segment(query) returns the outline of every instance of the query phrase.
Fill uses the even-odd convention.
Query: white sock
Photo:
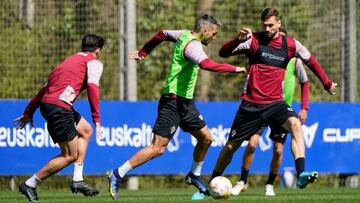
[[[77,181],[83,181],[83,163],[74,163],[74,166],[73,181],[79,182]]]
[[[201,175],[201,171],[204,161],[203,162],[199,162],[193,161],[192,167],[191,170],[194,175],[199,176]]]
[[[32,188],[36,188],[38,184],[40,184],[42,180],[39,179],[36,175],[35,173],[32,177],[27,180],[26,180],[25,184],[30,187]]]
[[[123,178],[127,173],[133,169],[130,164],[129,161],[126,161],[123,165],[118,168],[118,172],[121,178]]]

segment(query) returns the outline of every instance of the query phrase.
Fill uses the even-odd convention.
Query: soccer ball
[[[210,191],[210,195],[215,199],[226,199],[230,197],[231,195],[232,184],[230,181],[230,180],[223,176],[218,176],[211,180],[210,184],[209,185]]]

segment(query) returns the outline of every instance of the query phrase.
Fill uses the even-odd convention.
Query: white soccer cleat
[[[240,194],[242,192],[248,191],[247,190],[247,184],[244,183],[244,181],[240,181],[236,182],[236,185],[232,188],[231,193],[232,196],[236,196]]]
[[[266,184],[265,187],[265,196],[275,196],[275,194],[274,190],[273,185],[270,184]]]

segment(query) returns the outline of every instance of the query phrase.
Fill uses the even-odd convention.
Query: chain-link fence
[[[119,19],[119,5],[122,0],[93,0],[89,1],[83,0],[2,0],[0,4],[0,34],[1,38],[0,49],[0,98],[31,98],[46,79],[51,70],[66,57],[80,50],[81,37],[87,33],[96,33],[106,38],[107,43],[103,51],[101,58],[104,64],[104,71],[101,81],[101,99],[119,99],[119,93],[119,41],[119,31],[122,24]],[[242,27],[249,27],[253,30],[261,30],[260,19],[260,13],[266,7],[276,7],[281,13],[282,24],[291,36],[303,43],[317,58],[331,79],[341,84],[342,76],[341,60],[343,11],[341,0],[258,0],[252,1],[238,0],[136,0],[136,25],[137,47],[139,48],[158,31],[162,29],[192,29],[196,18],[202,11],[210,13],[222,22],[222,26],[216,40],[206,48],[209,56],[220,62],[227,62],[238,65],[247,65],[248,61],[245,57],[231,57],[227,60],[218,57],[218,52],[223,42],[235,36]],[[161,93],[162,86],[167,76],[170,57],[173,43],[165,42],[154,50],[149,57],[137,65],[137,94],[139,100],[157,99]],[[241,91],[244,77],[239,75],[229,74],[209,73],[205,74],[202,70],[198,83],[196,97],[200,100],[238,100]],[[315,75],[309,71],[311,86],[311,101],[341,101],[340,90],[336,96],[328,95]],[[360,15],[360,1],[356,0],[356,7],[357,19]],[[298,87],[296,99],[300,97]],[[360,28],[359,19],[356,28]]]

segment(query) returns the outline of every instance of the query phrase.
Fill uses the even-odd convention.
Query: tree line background
[[[81,39],[84,34],[95,33],[104,37],[107,42],[100,59],[104,64],[104,71],[101,80],[101,99],[110,99],[115,100],[119,98],[119,36],[119,27],[123,26],[119,20],[119,4],[122,0],[60,0],[34,1],[34,18],[33,25],[29,26],[26,16],[22,11],[22,0],[2,0],[0,4],[0,35],[1,39],[0,48],[0,98],[23,99],[31,98],[46,80],[50,72],[66,57],[80,51]],[[265,7],[276,7],[281,15],[282,24],[289,34],[301,42],[315,55],[331,79],[340,84],[343,77],[341,70],[342,18],[342,0],[257,0],[253,1],[241,0],[136,0],[136,27],[137,47],[139,48],[157,32],[162,29],[193,29],[195,19],[205,13],[209,13],[221,21],[222,25],[216,40],[205,49],[210,57],[220,62],[225,62],[240,66],[247,66],[248,62],[245,57],[239,56],[223,59],[218,56],[218,51],[223,43],[237,34],[241,27],[249,27],[255,31],[261,31],[260,14]],[[172,49],[174,44],[170,42],[164,42],[151,53],[147,59],[137,64],[137,82],[138,90],[137,94],[139,100],[157,100],[161,94],[161,90],[169,70],[168,67]],[[224,74],[201,71],[196,88],[196,99],[204,101],[229,100],[239,100],[245,77],[241,75],[231,74]],[[310,101],[341,101],[340,88],[335,96],[328,95],[323,89],[321,84],[311,71],[307,68],[311,86]],[[356,12],[360,15],[360,1],[356,0]],[[295,99],[299,101],[300,95],[298,86]],[[359,34],[360,23],[357,19],[357,34]]]

